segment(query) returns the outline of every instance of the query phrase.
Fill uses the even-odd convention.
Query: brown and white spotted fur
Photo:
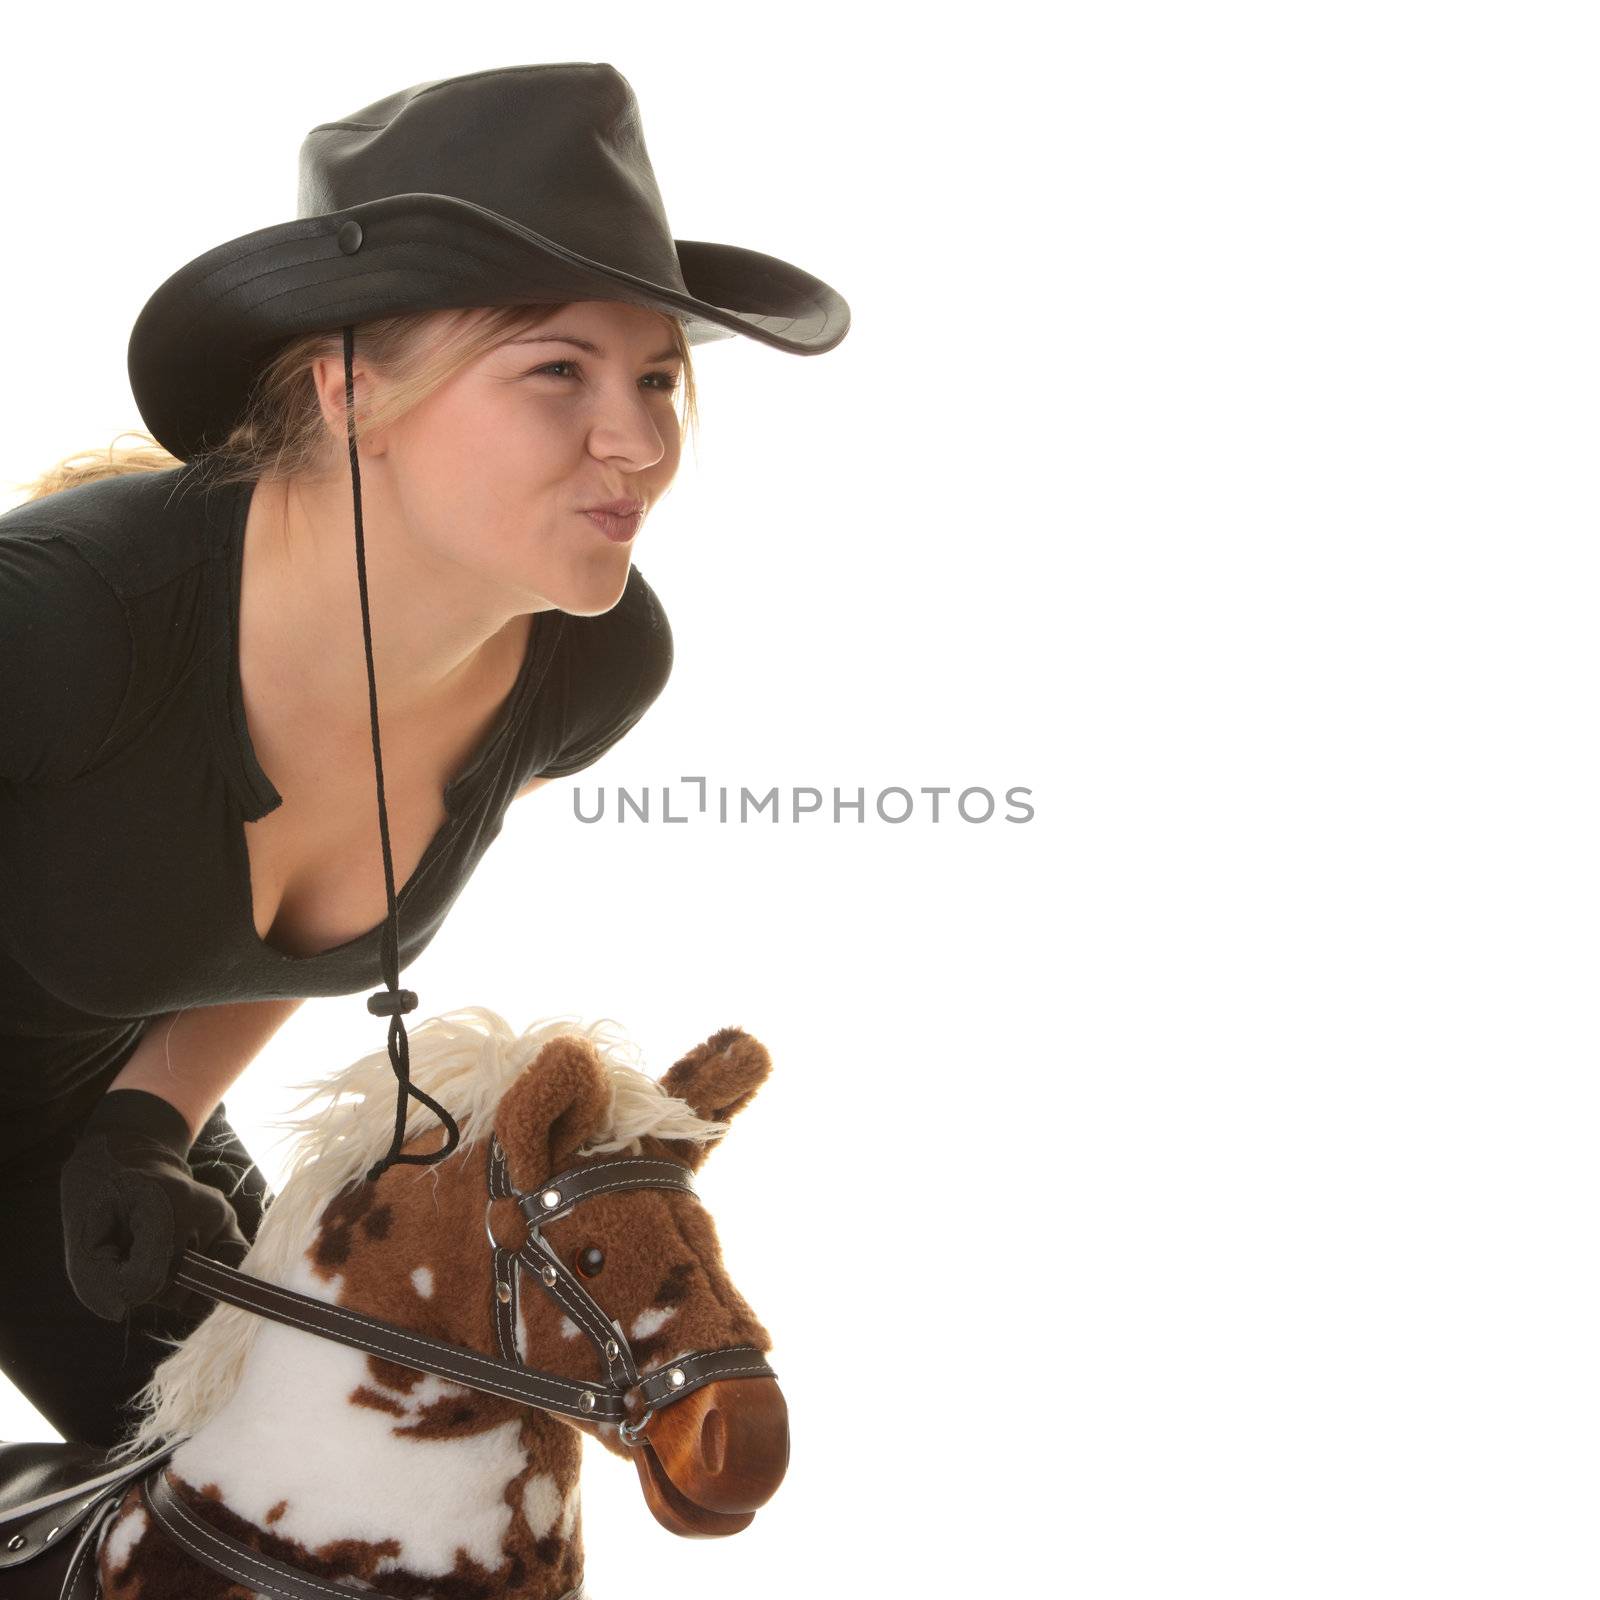
[[[579,1583],[584,1561],[579,1497],[580,1429],[627,1458],[614,1425],[578,1422],[491,1397],[229,1306],[218,1306],[140,1395],[147,1417],[125,1454],[188,1433],[168,1465],[173,1488],[196,1517],[317,1577],[363,1580],[390,1595],[443,1600],[552,1600]],[[694,1168],[771,1070],[765,1048],[737,1028],[723,1029],[678,1061],[658,1083],[596,1048],[595,1033],[559,1024],[514,1039],[493,1012],[470,1008],[421,1025],[410,1034],[412,1079],[453,1111],[463,1135],[456,1153],[436,1166],[394,1165],[372,1184],[359,1177],[388,1147],[394,1102],[386,1055],[370,1057],[321,1090],[365,1097],[311,1122],[282,1194],[274,1199],[243,1270],[432,1336],[496,1355],[486,1214],[488,1129],[497,1131],[515,1187],[530,1191],[564,1168],[609,1159],[615,1151],[672,1157]],[[643,1371],[690,1351],[744,1343],[769,1352],[770,1338],[726,1273],[712,1219],[694,1196],[645,1189],[595,1197],[546,1227],[546,1236],[626,1334]],[[107,1523],[98,1572],[105,1600],[235,1600],[255,1593],[196,1564],[156,1526],[135,1487]],[[519,1295],[518,1353],[527,1364],[583,1381],[599,1375],[598,1355],[556,1304],[525,1276]],[[495,1200],[488,1221],[503,1244],[517,1243],[525,1228],[513,1200]],[[421,1152],[443,1147],[439,1123],[414,1100],[411,1116],[424,1130],[404,1148]],[[582,1274],[578,1262],[595,1246],[605,1255],[597,1276]]]

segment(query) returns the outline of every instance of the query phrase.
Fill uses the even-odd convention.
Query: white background
[[[595,769],[519,804],[428,953],[404,974],[426,1014],[485,1003],[520,1025],[561,1011],[621,1020],[659,1071],[714,1028],[738,1022],[769,1044],[776,1069],[703,1177],[734,1276],[771,1330],[794,1429],[790,1476],[747,1533],[721,1543],[676,1540],[654,1525],[624,1464],[591,1451],[583,1517],[596,1597],[1061,1594],[1090,1597],[1591,1596],[1596,1592],[1596,807],[1597,60],[1584,7],[1420,4],[896,7],[498,6],[81,9],[12,49],[0,117],[6,181],[6,373],[0,475],[9,484],[138,423],[123,368],[128,327],[158,282],[204,248],[292,215],[302,134],[404,85],[518,61],[610,60],[633,84],[675,233],[777,253],[838,286],[856,321],[838,350],[800,359],[739,339],[700,352],[703,440],[636,550],[675,627],[676,673],[645,721]],[[1031,822],[579,824],[572,791],[678,784],[692,773],[734,786],[1030,788]],[[353,996],[307,1003],[226,1099],[268,1172],[286,1085],[382,1047],[384,1026]],[[0,1388],[0,1438],[49,1435],[22,1400]]]

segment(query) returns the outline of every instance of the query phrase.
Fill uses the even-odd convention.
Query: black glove
[[[62,1172],[60,1186],[66,1270],[74,1292],[88,1309],[108,1321],[124,1321],[132,1307],[151,1302],[196,1320],[216,1302],[173,1282],[185,1250],[191,1248],[236,1268],[250,1249],[226,1194],[196,1178],[186,1159],[192,1141],[186,1117],[165,1099],[141,1089],[110,1090],[93,1109]]]

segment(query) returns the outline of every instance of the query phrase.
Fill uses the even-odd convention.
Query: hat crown
[[[849,306],[833,287],[792,263],[741,245],[673,237],[646,149],[638,106],[628,81],[608,63],[558,63],[499,68],[414,85],[309,131],[300,147],[298,216],[227,239],[180,266],[149,297],[130,333],[127,364],[134,397],[150,434],[181,460],[222,444],[244,415],[267,362],[293,337],[347,330],[377,319],[462,308],[596,300],[638,304],[677,321],[690,345],[739,334],[798,355],[831,350],[849,331]]]
[[[486,208],[571,251],[650,280],[682,288],[681,265],[645,143],[639,105],[627,79],[610,64],[579,62],[500,68],[414,85],[309,131],[299,150],[298,215],[310,219],[401,194],[440,194]]]

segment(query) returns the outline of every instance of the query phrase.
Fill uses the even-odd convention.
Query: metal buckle
[[[507,1197],[490,1195],[486,1202],[485,1219],[485,1229],[487,1241],[492,1250],[507,1249],[514,1257],[522,1250],[541,1241],[538,1226],[529,1222],[526,1236],[521,1245],[513,1247],[501,1247],[492,1232],[491,1217],[496,1199]]]
[[[635,1447],[642,1439],[652,1417],[666,1405],[678,1396],[671,1395],[654,1402],[646,1402],[644,1411],[636,1423],[625,1419],[619,1424],[619,1435],[626,1446]],[[621,1391],[625,1403],[627,1396],[641,1391],[643,1380],[641,1380]]]
[[[655,1413],[655,1408],[648,1408],[636,1425],[624,1419],[619,1425],[619,1436],[626,1447],[635,1448],[640,1442],[648,1423]]]

